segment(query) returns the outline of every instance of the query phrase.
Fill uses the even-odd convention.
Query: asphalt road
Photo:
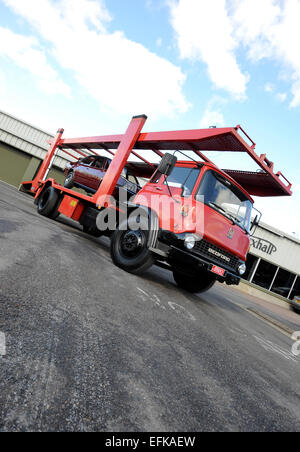
[[[159,432],[226,431],[300,431],[300,358],[291,353],[292,341],[288,335],[247,310],[255,305],[252,299],[219,285],[203,296],[194,296],[177,289],[169,272],[153,267],[144,277],[132,276],[113,266],[109,254],[109,242],[105,239],[96,239],[86,236],[65,218],[55,222],[39,216],[31,198],[0,182],[0,331],[6,335],[6,356],[0,356],[0,431],[155,431]],[[282,319],[291,328],[300,328],[296,313],[293,322]]]

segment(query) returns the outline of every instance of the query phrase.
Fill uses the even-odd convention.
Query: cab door
[[[102,181],[106,171],[105,170],[106,163],[107,159],[103,157],[101,157],[95,159],[90,168],[88,174],[88,187],[96,191],[97,191]]]
[[[94,160],[94,156],[89,156],[91,157],[87,157],[80,161],[74,171],[74,179],[75,183],[86,186],[88,182],[88,171]]]

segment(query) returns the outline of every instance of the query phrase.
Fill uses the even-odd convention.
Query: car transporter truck
[[[155,264],[171,270],[178,286],[193,293],[205,292],[217,281],[231,285],[238,285],[246,270],[246,260],[249,249],[251,231],[258,223],[260,215],[253,216],[253,196],[292,196],[292,185],[280,172],[274,173],[274,164],[264,154],[259,156],[255,151],[255,144],[240,126],[232,128],[215,128],[171,132],[141,133],[147,117],[142,115],[133,117],[125,134],[119,135],[69,139],[63,139],[64,130],[60,129],[50,144],[50,148],[33,181],[22,182],[22,190],[34,195],[38,211],[43,216],[55,219],[61,214],[79,222],[85,232],[96,236],[105,235],[110,237],[112,261],[119,267],[130,273],[140,275]],[[91,192],[74,189],[74,164],[67,165],[65,186],[59,184],[53,179],[47,179],[55,158],[63,153],[83,169],[82,178],[90,178],[83,186],[89,185],[91,178],[98,178]],[[233,152],[236,157],[245,152],[258,166],[258,171],[220,170],[206,155],[211,151]],[[110,156],[100,176],[93,171],[93,156],[98,157],[101,152]],[[125,179],[126,171],[132,175],[133,180]],[[148,153],[154,156],[149,162]]]

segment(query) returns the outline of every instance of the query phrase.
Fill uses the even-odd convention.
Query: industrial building
[[[41,129],[0,110],[0,180],[18,187],[22,181],[32,180],[37,171],[49,148],[48,141],[52,139],[53,135]],[[58,155],[55,159],[53,168],[49,177],[54,177],[58,182],[63,182],[63,175],[62,171],[68,161],[62,156]]]
[[[261,222],[254,233],[251,239],[251,246],[247,261],[247,271],[244,277],[249,285],[257,287],[266,292],[292,300],[295,295],[300,295],[300,240],[281,231],[271,226]]]
[[[247,262],[247,271],[244,277],[244,284],[253,289],[255,294],[257,290],[273,296],[292,300],[295,295],[300,295],[300,240],[282,232],[271,226],[261,223],[252,236],[250,251]],[[15,186],[19,187],[21,182],[32,180],[37,172],[48,150],[48,142],[55,136],[0,110],[0,180]],[[65,155],[58,152],[49,176],[62,183],[64,179],[63,170],[68,160]]]

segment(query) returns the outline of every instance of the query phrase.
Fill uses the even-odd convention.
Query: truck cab
[[[245,264],[250,243],[250,229],[253,200],[245,190],[224,172],[211,163],[205,163],[201,164],[189,161],[178,161],[169,176],[162,174],[157,170],[149,182],[139,193],[133,201],[139,205],[147,205],[151,210],[156,212],[159,222],[159,240],[160,246],[167,256],[166,260],[179,275],[180,279],[187,279],[189,289],[191,285],[191,275],[201,274],[202,281],[207,278],[210,286],[213,279],[230,284],[238,284],[246,269]]]

